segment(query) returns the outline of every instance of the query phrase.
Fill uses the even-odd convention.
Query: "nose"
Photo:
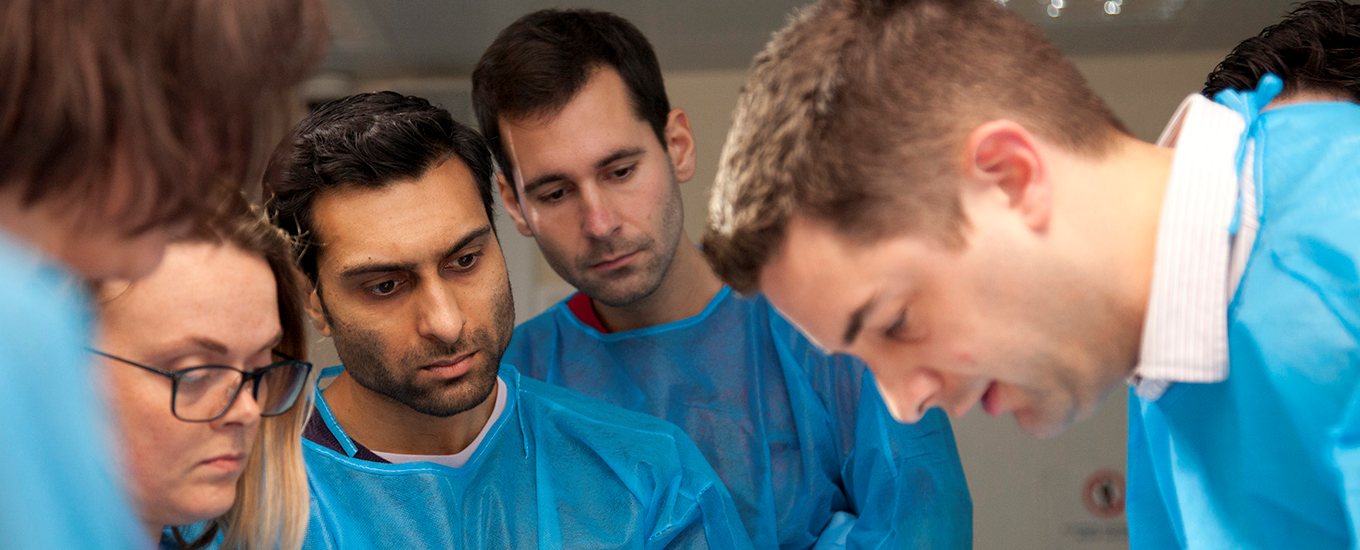
[[[225,413],[214,422],[223,425],[234,425],[249,426],[259,423],[261,419],[261,407],[252,394],[253,385],[249,381],[242,386],[235,399]]]
[[[462,314],[456,294],[444,285],[436,283],[427,285],[419,295],[417,319],[417,331],[422,337],[448,344],[457,343],[461,336],[467,318]]]
[[[619,230],[620,225],[619,220],[610,201],[597,185],[581,185],[580,190],[582,198],[582,229],[587,237],[596,240],[606,239]]]
[[[900,422],[909,424],[919,421],[931,407],[935,406],[944,386],[944,380],[939,374],[929,370],[917,368],[899,372],[876,372],[879,389],[884,401],[893,417]]]

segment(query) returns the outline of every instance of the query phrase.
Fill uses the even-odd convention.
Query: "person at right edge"
[[[1133,548],[1353,548],[1360,544],[1360,198],[1360,105],[1296,94],[1276,75],[1259,73],[1210,99],[1196,93],[1184,101],[1156,144],[1131,137],[1073,66],[1036,28],[992,0],[825,0],[798,15],[758,56],[738,107],[714,191],[703,251],[728,283],[743,291],[759,290],[815,341],[868,362],[896,419],[911,423],[934,406],[958,412],[978,403],[992,415],[1012,414],[1021,428],[1039,437],[1054,436],[1095,409],[1103,397],[1131,382],[1127,514]],[[1345,48],[1328,46],[1328,62],[1344,67]]]

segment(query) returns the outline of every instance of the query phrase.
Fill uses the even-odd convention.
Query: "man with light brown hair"
[[[714,192],[704,252],[724,281],[743,291],[759,290],[824,349],[858,355],[869,364],[896,419],[910,423],[935,406],[961,415],[979,401],[990,415],[1013,414],[1023,430],[1050,437],[1093,410],[1107,393],[1131,379],[1128,513],[1133,547],[1352,547],[1360,543],[1360,318],[1360,195],[1360,106],[1347,103],[1298,103],[1262,112],[1283,86],[1268,75],[1252,90],[1187,98],[1157,145],[1129,136],[1071,65],[1036,29],[991,0],[825,0],[803,12],[757,57],[737,111]]]
[[[0,475],[0,537],[5,548],[132,548],[153,546],[137,526],[120,482],[119,453],[110,449],[109,429],[85,348],[90,342],[92,312],[82,283],[112,278],[135,279],[154,270],[168,242],[214,211],[219,199],[234,193],[259,170],[252,159],[273,133],[282,133],[288,93],[320,56],[327,35],[321,1],[220,2],[215,0],[8,0],[0,4],[0,279],[6,283],[0,290],[0,440],[9,444]]]

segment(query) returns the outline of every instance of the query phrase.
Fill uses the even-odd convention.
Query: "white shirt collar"
[[[1234,240],[1230,230],[1238,203],[1239,186],[1236,162],[1237,149],[1245,124],[1237,112],[1194,94],[1183,101],[1157,144],[1175,148],[1158,227],[1153,275],[1141,343],[1140,358],[1134,378],[1138,395],[1146,399],[1156,399],[1173,382],[1217,382],[1228,378],[1227,308],[1237,279],[1233,272]]]
[[[467,463],[483,441],[492,427],[503,413],[506,403],[507,384],[498,376],[497,381],[497,396],[490,416],[475,439],[463,450],[451,455],[413,455],[373,451],[377,455],[394,464],[400,464],[416,462],[431,462],[453,468],[461,468]]]

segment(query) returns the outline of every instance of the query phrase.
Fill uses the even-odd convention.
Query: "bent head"
[[[913,422],[932,406],[961,415],[979,400],[991,414],[1013,413],[1024,430],[1050,436],[1090,410],[1127,369],[1135,355],[1139,320],[1114,304],[1100,267],[1074,251],[1076,228],[1055,214],[1065,197],[1054,197],[1059,183],[1073,179],[1070,167],[1112,155],[1127,133],[1071,65],[1032,27],[991,0],[911,2],[828,0],[805,11],[758,56],[725,148],[703,248],[718,274],[740,291],[760,290],[825,350],[858,354],[872,368],[891,411],[898,420]]]
[[[0,204],[0,226],[87,279],[134,278],[152,271],[168,242],[185,233],[191,221],[204,218],[261,168],[260,142],[272,143],[285,128],[291,89],[321,56],[327,38],[324,5],[320,0],[290,0],[274,2],[219,2],[211,0],[146,0],[95,2],[76,0],[17,0],[5,3],[6,22],[23,21],[0,32],[0,66],[9,77],[0,89]]]
[[[629,306],[655,293],[667,275],[683,237],[683,211],[678,184],[694,177],[693,137],[683,110],[670,109],[657,60],[649,43],[633,25],[613,14],[584,10],[546,10],[526,15],[504,30],[483,56],[473,76],[474,100],[481,128],[487,134],[502,168],[501,194],[520,233],[534,238],[551,266],[564,280],[599,302],[616,307]]]
[[[349,376],[366,390],[427,415],[448,418],[483,403],[495,387],[496,373],[513,327],[514,315],[507,270],[492,223],[492,160],[481,136],[422,99],[385,92],[353,96],[325,105],[306,119],[275,156],[266,182],[271,218],[303,241],[302,265],[313,284],[311,313],[323,333],[332,337]]]
[[[164,262],[146,278],[135,282],[109,280],[100,285],[101,339],[99,349],[118,426],[130,488],[143,521],[151,530],[212,520],[230,541],[295,540],[301,533],[305,511],[305,491],[298,445],[288,443],[300,436],[305,408],[295,405],[307,384],[310,366],[294,359],[304,353],[300,291],[283,240],[261,217],[244,215],[170,245]],[[264,487],[265,471],[271,471],[270,488]]]

